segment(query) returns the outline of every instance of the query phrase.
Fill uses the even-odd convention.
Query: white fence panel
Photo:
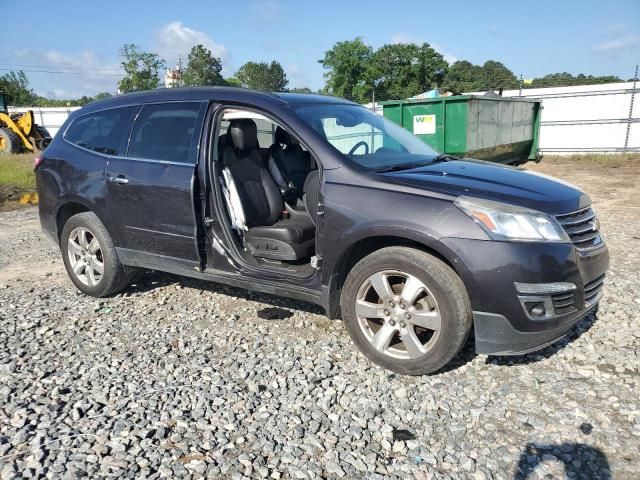
[[[53,138],[56,134],[71,112],[77,110],[82,107],[9,107],[9,111],[12,113],[23,113],[29,110],[34,111],[34,119],[35,123],[47,129]]]
[[[503,91],[503,97],[514,97],[519,96],[541,100],[543,108],[542,113],[539,147],[542,152],[567,154],[585,152],[619,152],[626,151],[640,151],[640,83],[634,91],[634,82],[621,82],[608,84],[514,90]],[[631,116],[630,111],[633,95],[635,95]],[[627,130],[629,126],[629,136],[627,141]]]

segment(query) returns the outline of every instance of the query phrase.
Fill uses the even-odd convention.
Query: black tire
[[[14,132],[6,127],[0,129],[0,138],[5,141],[0,142],[4,147],[0,150],[0,154],[16,154],[22,152],[22,145],[20,137]]]
[[[465,344],[472,326],[472,313],[469,298],[463,282],[453,270],[444,262],[425,252],[416,249],[404,247],[387,247],[374,252],[360,260],[350,271],[343,286],[341,297],[341,309],[346,328],[359,350],[374,363],[400,374],[413,375],[422,375],[436,372],[450,362],[459,352]],[[358,292],[372,275],[385,270],[404,272],[417,278],[430,292],[437,302],[441,320],[440,329],[426,353],[416,358],[396,358],[376,349],[360,327],[355,311]]]
[[[84,212],[72,216],[64,225],[61,236],[60,245],[66,270],[70,278],[76,287],[85,294],[95,297],[105,297],[117,292],[129,285],[130,281],[130,274],[119,260],[111,238],[103,224],[93,212]],[[83,283],[73,271],[68,252],[68,243],[70,235],[78,227],[82,227],[88,230],[99,243],[104,271],[97,285],[91,286]]]
[[[38,134],[39,138],[37,138],[35,142],[38,150],[42,151],[47,148],[52,139],[49,131],[45,128],[39,125],[35,125],[34,128]]]

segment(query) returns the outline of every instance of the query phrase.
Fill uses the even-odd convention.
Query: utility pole
[[[179,55],[178,62],[178,86],[181,87],[182,85],[182,57],[183,56]]]

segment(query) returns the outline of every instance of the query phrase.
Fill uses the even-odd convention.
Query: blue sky
[[[142,48],[157,52],[170,64],[175,64],[180,53],[185,57],[193,43],[203,43],[223,58],[224,75],[230,75],[246,61],[281,61],[293,87],[307,86],[315,90],[323,85],[322,68],[317,62],[335,42],[360,36],[373,47],[394,42],[429,42],[449,60],[464,59],[481,64],[489,58],[503,62],[517,74],[527,78],[560,71],[601,75],[613,74],[625,79],[632,77],[635,64],[640,62],[640,0],[598,2],[592,1],[478,2],[474,4],[402,0],[336,1],[240,0],[228,1],[157,0],[153,2],[112,0],[104,1],[30,1],[28,11],[40,13],[25,16],[24,6],[19,2],[0,0],[3,5],[3,27],[0,31],[0,74],[11,68],[26,70],[33,88],[41,95],[66,98],[106,91],[114,92],[119,73],[118,49],[125,43],[138,43]],[[30,23],[36,16],[38,20],[35,29]]]

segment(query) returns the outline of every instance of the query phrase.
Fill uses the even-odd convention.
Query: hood
[[[587,206],[591,203],[589,197],[577,187],[561,180],[531,171],[484,161],[466,159],[441,162],[432,165],[394,172],[377,173],[390,181],[424,190],[457,196],[478,197],[518,205],[551,214],[567,213]]]

